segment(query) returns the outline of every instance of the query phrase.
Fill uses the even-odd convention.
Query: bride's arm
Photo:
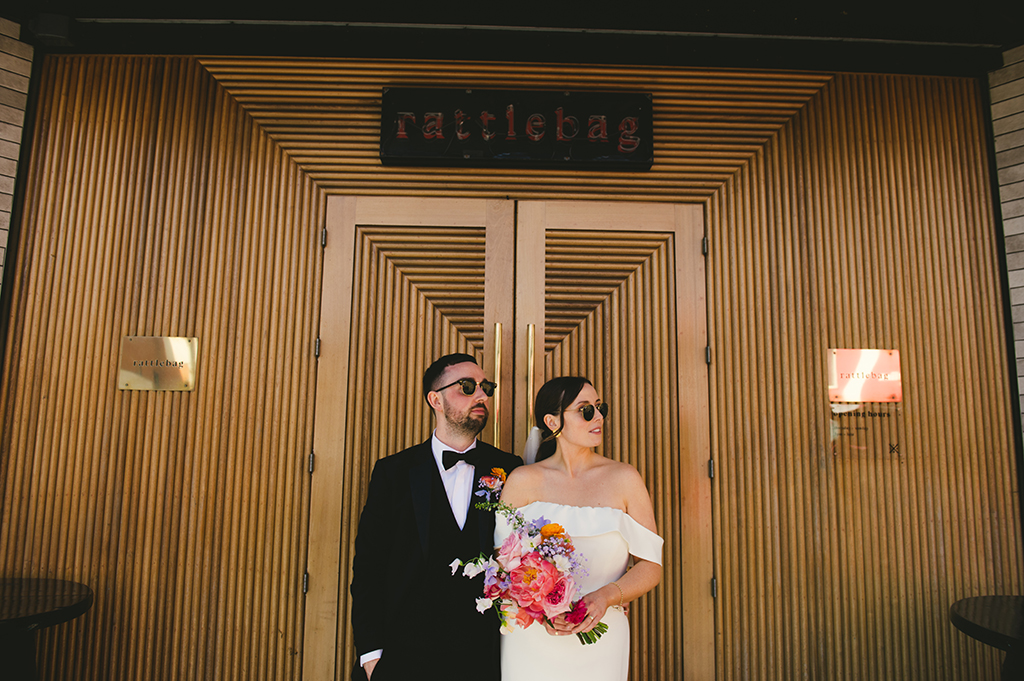
[[[662,575],[662,565],[642,559],[635,559],[635,565],[620,579],[584,596],[583,600],[587,607],[588,618],[576,625],[564,621],[564,616],[560,616],[555,628],[570,634],[589,631],[602,620],[608,608],[620,605],[620,588],[621,590],[621,604],[624,605],[638,598],[652,589],[660,583]]]
[[[657,563],[643,559],[635,558],[634,566],[622,577],[614,582],[586,595],[583,599],[587,606],[588,617],[580,623],[565,630],[570,634],[588,631],[599,623],[609,607],[623,605],[636,599],[651,590],[661,582],[663,567]],[[623,466],[616,471],[620,477],[615,483],[623,489],[626,512],[635,520],[649,530],[657,534],[657,526],[650,496],[639,473],[630,466]]]

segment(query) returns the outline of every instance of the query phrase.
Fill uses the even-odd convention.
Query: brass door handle
[[[529,437],[530,431],[535,424],[532,404],[534,389],[534,376],[535,338],[536,324],[527,324],[527,389],[526,393],[527,433],[527,437]]]
[[[502,324],[496,321],[494,338],[495,358],[494,365],[495,381],[499,384],[494,394],[493,405],[493,443],[496,448],[501,448],[500,429],[500,407],[501,387],[502,349]]]

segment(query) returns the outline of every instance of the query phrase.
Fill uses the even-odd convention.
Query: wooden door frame
[[[682,640],[684,679],[714,679],[715,671],[714,602],[710,586],[713,570],[712,504],[708,464],[711,458],[710,439],[709,381],[705,359],[707,334],[706,274],[702,248],[704,233],[704,206],[697,204],[571,201],[519,201],[517,211],[517,240],[516,297],[516,365],[528,366],[528,324],[535,324],[533,388],[538,389],[543,381],[545,297],[545,229],[578,229],[585,233],[599,231],[667,232],[674,234],[679,405],[677,411],[679,422],[700,424],[692,428],[680,428],[681,536],[692,545],[683,553],[680,636]],[[524,399],[515,400],[516,423],[525,424],[530,407]],[[525,441],[525,427],[516,427],[515,451],[521,451]],[[525,371],[517,380],[516,395],[528,395]]]
[[[514,366],[526,366],[526,318],[535,320],[534,390],[543,376],[544,328],[544,239],[517,240],[516,234],[553,226],[565,229],[674,232],[678,357],[699,355],[700,361],[678,361],[679,394],[678,419],[705,425],[681,430],[682,532],[693,548],[684,552],[682,620],[679,624],[686,679],[714,679],[714,609],[709,584],[713,571],[711,488],[706,469],[710,454],[708,378],[703,358],[707,341],[706,284],[701,244],[704,233],[703,206],[691,204],[641,204],[632,202],[520,201],[509,200],[338,196],[327,198],[328,244],[324,252],[319,364],[317,374],[314,438],[315,468],[310,490],[310,516],[307,568],[309,583],[305,606],[302,678],[307,681],[336,678],[339,589],[348,587],[348,566],[340,566],[343,502],[336,485],[343,479],[348,405],[348,366],[350,351],[355,240],[357,225],[486,226],[487,238],[485,284],[485,369],[499,384],[501,443],[506,450],[521,451],[524,428],[512,432],[512,423],[526,423],[526,377],[513,375]],[[502,366],[495,366],[495,322],[514,317],[515,323],[502,328]],[[521,244],[533,243],[529,253]]]

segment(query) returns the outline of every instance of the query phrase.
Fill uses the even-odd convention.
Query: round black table
[[[3,677],[12,681],[32,680],[36,679],[35,660],[35,630],[69,621],[85,613],[93,603],[93,592],[88,586],[75,582],[51,579],[0,579],[0,662],[3,666]]]
[[[1002,669],[1002,679],[1017,681],[1024,678],[1024,596],[982,596],[962,599],[956,602],[950,607],[949,615],[951,623],[959,630],[978,640],[1007,652]]]

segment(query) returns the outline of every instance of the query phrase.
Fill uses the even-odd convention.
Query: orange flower
[[[499,478],[503,483],[506,479],[506,475],[505,471],[501,468],[496,467],[491,469],[491,474],[494,476]]]
[[[541,528],[541,533],[544,538],[548,538],[554,536],[562,536],[565,532],[564,528],[560,525],[556,523],[549,523]]]

